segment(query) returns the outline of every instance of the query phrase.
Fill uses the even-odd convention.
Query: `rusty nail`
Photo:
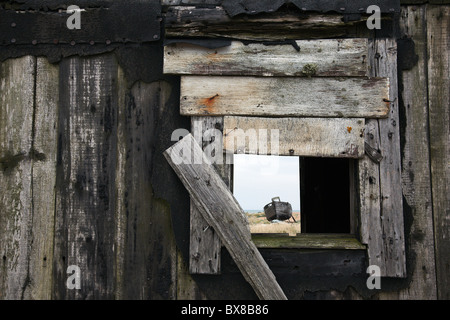
[[[37,44],[37,40],[32,40],[32,44],[35,45]]]
[[[54,44],[58,44],[59,40],[58,39],[54,39],[53,42]]]
[[[74,40],[73,39],[70,43],[72,46],[76,44]]]
[[[94,45],[95,42],[92,40],[90,40],[89,43],[90,45]]]

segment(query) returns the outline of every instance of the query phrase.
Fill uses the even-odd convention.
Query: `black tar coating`
[[[227,39],[165,39],[164,42],[164,46],[166,46],[175,43],[182,43],[195,45],[203,47],[210,49],[216,49],[224,47],[231,45],[231,40]]]
[[[292,4],[301,10],[308,11],[325,13],[330,12],[336,12],[344,14],[357,14],[366,13],[367,8],[372,5],[377,5],[382,13],[398,13],[400,10],[400,0],[334,0],[261,0],[257,1],[253,0],[223,0],[222,6],[231,17],[241,14],[256,14],[266,12],[272,12],[276,11],[282,6],[288,4]]]
[[[127,2],[123,1],[118,1],[107,7],[80,6],[83,11],[79,12],[80,29],[68,29],[67,24],[73,13],[67,13],[64,9],[60,10],[44,8],[23,10],[13,6],[1,5],[0,10],[0,45],[55,44],[69,44],[76,45],[80,44],[115,43],[132,42],[136,43],[156,41],[160,39],[161,27],[161,7],[158,0],[154,0],[146,2],[139,2],[135,0]],[[91,1],[94,5],[96,1]]]

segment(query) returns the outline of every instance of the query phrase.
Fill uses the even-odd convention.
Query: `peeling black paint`
[[[417,64],[419,57],[415,51],[415,44],[413,40],[406,36],[397,39],[398,56],[402,58],[398,58],[398,66],[399,70],[410,70]]]

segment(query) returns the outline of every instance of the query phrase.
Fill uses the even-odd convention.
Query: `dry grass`
[[[300,212],[292,212],[296,222],[295,224],[291,218],[287,221],[269,222],[266,218],[264,212],[259,213],[251,214],[247,213],[247,216],[249,223],[251,233],[287,233],[292,236],[294,236],[298,233],[300,233]]]

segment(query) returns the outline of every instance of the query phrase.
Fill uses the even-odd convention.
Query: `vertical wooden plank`
[[[408,6],[402,8],[400,23],[401,32],[414,41],[415,52],[418,56],[417,64],[409,70],[400,70],[403,90],[400,92],[404,116],[401,118],[405,120],[403,133],[404,142],[402,162],[402,182],[404,199],[412,217],[410,234],[408,240],[409,255],[413,257],[409,262],[411,281],[408,287],[400,291],[400,299],[413,299],[417,300],[436,299],[436,282],[434,250],[429,249],[434,247],[431,189],[430,166],[429,158],[430,154],[429,146],[428,125],[427,78],[427,61],[426,6]],[[405,220],[405,224],[409,222]]]
[[[33,209],[32,196],[32,162],[30,158],[30,152],[32,148],[32,127],[34,104],[36,58],[29,56],[7,60],[0,64],[0,257],[1,261],[0,276],[0,299],[22,299],[30,297],[28,287],[30,283],[30,248],[32,244]]]
[[[450,64],[449,60],[450,44],[450,6],[436,6],[428,5],[426,18],[427,24],[428,58],[428,86],[429,108],[430,138],[431,170],[435,242],[437,282],[439,299],[450,299],[450,259],[449,255],[450,249],[450,132],[449,124],[450,112]]]
[[[114,223],[116,154],[117,146],[117,63],[112,54],[87,58],[71,57],[60,62],[60,93],[56,195],[55,239],[54,260],[55,268],[54,299],[112,299],[114,292],[114,245],[115,227]],[[77,266],[80,270],[81,289],[71,289],[66,286],[68,266]]]
[[[382,259],[382,252],[380,235],[382,235],[380,219],[380,189],[379,168],[378,164],[374,163],[366,154],[364,158],[358,161],[358,165],[360,198],[360,226],[361,242],[368,245],[368,252],[369,264],[380,266],[380,269],[384,265]],[[374,119],[370,119],[366,121],[365,134],[365,141],[374,149],[379,150],[379,133],[378,122]]]
[[[390,95],[391,99],[389,115],[387,119],[378,119],[380,138],[380,149],[383,159],[380,163],[381,217],[382,233],[385,257],[386,273],[384,275],[394,277],[406,277],[406,262],[404,240],[403,199],[401,185],[401,169],[400,136],[399,126],[400,126],[398,97],[397,76],[397,47],[395,39],[387,39],[385,40],[375,41],[375,49],[379,56],[375,68],[375,73],[379,76],[385,76],[390,78]]]
[[[362,242],[368,244],[369,264],[379,265],[381,272],[381,276],[392,277],[406,277],[406,263],[404,243],[404,226],[401,181],[401,169],[399,125],[397,77],[397,49],[395,39],[378,39],[369,44],[369,58],[371,62],[371,76],[382,77],[390,77],[390,111],[387,119],[371,120],[366,123],[366,141],[373,149],[380,150],[383,160],[378,164],[370,161],[366,155],[364,160],[360,162],[360,172],[361,230]]]
[[[176,295],[177,254],[173,231],[169,204],[165,200],[157,198],[154,194],[154,187],[152,183],[152,177],[155,173],[155,160],[156,156],[155,147],[159,141],[158,132],[162,120],[166,116],[167,100],[171,93],[172,88],[169,83],[156,81],[151,83],[137,82],[129,89],[125,91],[125,96],[120,99],[121,103],[119,111],[118,141],[119,145],[119,160],[117,170],[122,170],[116,174],[120,179],[117,183],[117,197],[121,199],[117,209],[117,216],[120,221],[120,228],[117,233],[121,240],[121,254],[123,261],[121,279],[117,279],[119,284],[117,295],[124,299],[174,299]],[[120,80],[120,89],[127,85]]]
[[[115,299],[120,300],[126,299],[127,296],[125,290],[127,286],[126,271],[125,265],[127,248],[126,247],[126,239],[127,221],[126,210],[127,202],[124,196],[127,191],[126,180],[126,169],[127,149],[125,123],[126,115],[125,108],[126,104],[127,90],[126,81],[124,71],[119,64],[117,80],[118,86],[117,90],[118,96],[118,119],[117,124],[117,160],[115,181],[116,183],[116,201],[115,206],[116,210],[115,215],[116,226],[115,237],[115,268],[114,272],[115,284]]]
[[[30,255],[30,268],[29,272],[30,284],[30,299],[50,299],[52,292],[54,223],[55,207],[56,162],[57,148],[57,123],[59,92],[59,69],[57,65],[52,65],[44,58],[38,57],[36,67],[36,80],[34,121],[33,146],[32,198],[33,212],[33,220],[32,245]]]
[[[220,257],[222,244],[219,237],[215,231],[204,219],[191,199],[190,208],[190,219],[189,272],[192,274],[220,274],[221,268],[221,261]],[[191,117],[191,131],[194,135],[194,137],[203,150],[211,143],[218,143],[216,152],[222,152],[223,117]],[[230,186],[230,165],[216,165],[215,166],[226,184]],[[212,130],[218,130],[216,133],[220,132],[220,135],[215,136],[214,139],[220,139],[220,141],[216,140],[212,141],[207,141],[207,131],[213,134]]]

